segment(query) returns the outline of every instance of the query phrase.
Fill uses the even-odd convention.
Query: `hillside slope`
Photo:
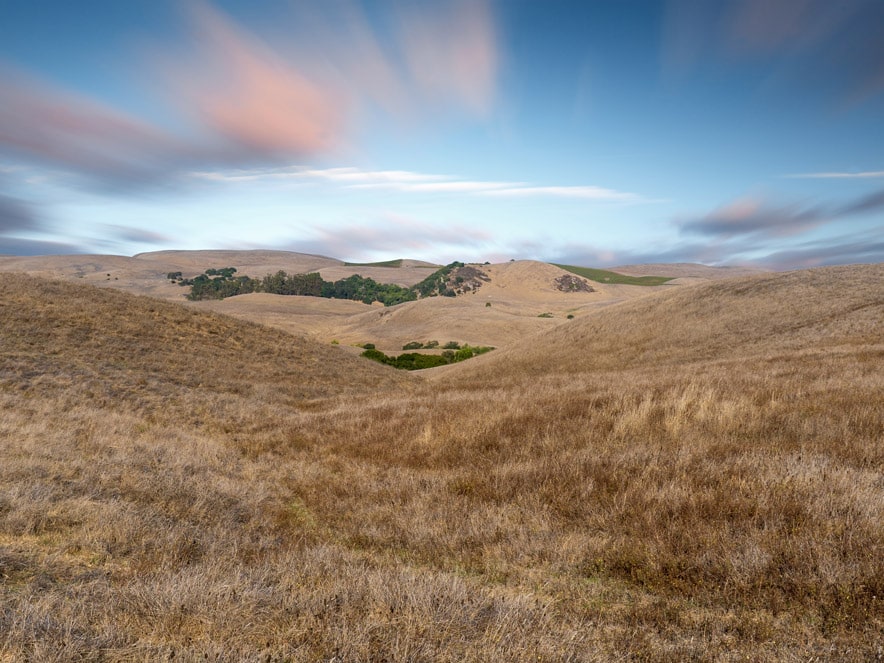
[[[213,402],[258,397],[264,408],[291,407],[313,399],[373,389],[381,390],[403,384],[408,378],[350,356],[336,348],[254,324],[219,315],[107,289],[9,274],[0,279],[0,348],[3,385],[26,394],[62,394],[97,405],[120,407],[125,404],[139,412],[167,417],[173,412],[198,418],[199,409]]]
[[[507,350],[463,364],[435,371],[439,374],[456,371],[466,379],[481,372],[575,373],[720,359],[730,359],[788,351],[812,353],[859,345],[880,346],[884,341],[884,264],[831,267],[785,273],[773,273],[712,282],[689,288],[671,288],[652,296],[624,302],[554,328],[540,337],[529,338]]]
[[[674,288],[565,320],[528,340],[419,378],[296,337],[158,301],[12,276],[0,290],[0,660],[429,661],[588,661],[875,660],[884,631],[882,551],[884,547],[884,389],[880,266],[825,269],[733,280],[690,289]]]

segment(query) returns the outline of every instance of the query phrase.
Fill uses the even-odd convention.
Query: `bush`
[[[553,314],[548,312],[544,312],[546,313],[539,314],[538,317],[541,318],[552,318],[553,316]]]
[[[454,341],[450,341],[444,345],[443,348],[445,349],[449,349],[456,350],[460,348],[460,346],[458,342]]]
[[[367,350],[372,350],[376,349],[376,345],[372,343],[366,343],[361,346],[361,347]]]
[[[420,349],[425,346],[421,343],[416,341],[412,341],[402,346],[402,350],[407,350]]]

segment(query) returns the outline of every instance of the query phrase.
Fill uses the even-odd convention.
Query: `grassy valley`
[[[430,298],[350,315],[357,302],[332,302],[344,319],[326,332],[387,339],[392,349],[415,339],[506,340],[493,353],[411,374],[358,357],[329,342],[235,319],[209,310],[83,285],[4,273],[0,286],[0,660],[346,661],[875,660],[884,645],[884,482],[884,265],[856,266],[759,275],[664,289],[600,283],[593,293],[560,293],[544,285],[561,271],[546,265],[485,266],[491,281],[476,294]],[[244,298],[283,305],[264,292]]]

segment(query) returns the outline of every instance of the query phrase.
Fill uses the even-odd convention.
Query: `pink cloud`
[[[168,109],[166,125],[114,108],[111,104],[63,89],[0,66],[0,150],[86,176],[105,185],[170,180],[186,169],[277,164],[284,159],[311,157],[351,149],[358,113],[373,104],[399,117],[413,117],[459,106],[477,114],[489,111],[498,67],[497,46],[492,16],[485,1],[433,5],[390,17],[393,30],[384,33],[361,14],[354,3],[319,5],[329,18],[324,25],[298,22],[310,10],[300,5],[283,41],[264,41],[207,3],[188,4],[189,32],[182,43],[149,48],[154,66],[132,67],[132,79],[153,81],[148,92]],[[306,37],[302,31],[314,27],[314,34]]]
[[[494,19],[488,3],[476,0],[462,0],[451,6],[451,10],[405,14],[402,19],[403,49],[405,60],[415,84],[428,98],[457,99],[473,112],[487,113],[492,104],[499,61]]]
[[[174,83],[174,88],[184,102],[184,109],[194,112],[210,129],[231,142],[260,154],[311,154],[329,150],[336,145],[343,130],[343,103],[330,88],[311,80],[297,68],[283,60],[269,47],[239,28],[230,20],[205,3],[194,8],[194,43],[199,45],[189,64],[169,63],[165,73]]]
[[[167,133],[145,122],[92,99],[39,82],[6,68],[0,68],[0,87],[4,91],[0,103],[0,147],[25,157],[52,163],[94,176],[118,179],[138,176],[152,169],[155,163],[171,154],[178,156],[184,151],[182,145]]]

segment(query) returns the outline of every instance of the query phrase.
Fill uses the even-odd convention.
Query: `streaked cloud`
[[[410,182],[396,182],[356,184],[349,186],[354,189],[385,189],[406,192],[433,193],[489,193],[493,191],[512,186],[518,183],[504,182],[456,180],[452,181]]]
[[[243,182],[276,181],[304,182],[313,181],[329,182],[352,190],[385,190],[409,193],[467,193],[490,196],[513,197],[541,197],[572,198],[604,202],[652,202],[636,194],[597,186],[537,186],[523,182],[509,181],[467,180],[452,175],[419,173],[410,171],[386,170],[372,171],[349,167],[322,169],[313,169],[305,167],[290,167],[281,169],[239,170],[224,172],[195,172],[191,174],[195,178],[216,182]]]
[[[171,244],[174,239],[164,234],[142,228],[112,224],[107,224],[103,227],[116,239],[128,242],[156,245]]]
[[[151,179],[170,162],[183,160],[186,149],[177,139],[160,129],[93,99],[34,80],[8,68],[0,67],[0,86],[3,90],[0,100],[0,153],[7,152],[20,159],[28,159],[62,168],[106,182]]]
[[[191,4],[193,34],[191,41],[193,48],[184,62],[178,60],[164,63],[163,72],[176,96],[175,100],[184,111],[193,113],[202,124],[239,149],[256,156],[313,154],[333,149],[343,134],[343,101],[332,88],[310,79],[302,70],[288,62],[256,36],[245,31],[220,12],[203,3]]]
[[[596,186],[511,186],[502,188],[484,191],[484,195],[519,197],[538,196],[546,196],[584,199],[597,201],[630,202],[641,200],[641,197],[633,193],[623,192]]]
[[[492,104],[499,67],[499,49],[494,18],[489,3],[479,0],[384,9],[393,28],[391,34],[383,34],[360,12],[357,4],[345,2],[292,8],[290,39],[274,41],[263,38],[206,2],[184,4],[184,37],[177,42],[142,46],[148,60],[122,63],[133,79],[146,81],[143,91],[152,102],[166,111],[164,122],[141,117],[94,96],[72,92],[47,81],[40,81],[0,61],[0,155],[61,169],[103,187],[117,188],[175,182],[186,172],[251,167],[332,154],[352,149],[358,140],[358,115],[370,107],[382,107],[387,114],[408,117],[409,123],[458,109],[472,116],[485,116]],[[306,36],[300,19],[312,11],[325,12],[325,28]],[[406,173],[390,173],[387,177],[402,180]],[[336,176],[316,171],[313,176]]]
[[[795,204],[789,205],[775,206],[758,199],[745,198],[717,209],[701,217],[682,221],[678,224],[681,231],[687,234],[726,238],[752,234],[768,237],[780,237],[798,234],[816,227],[832,218],[820,207]]]
[[[0,254],[23,256],[62,255],[84,253],[84,247],[68,243],[12,237],[0,236]]]
[[[479,228],[471,227],[458,223],[436,224],[393,213],[387,213],[371,222],[339,226],[313,226],[298,232],[306,237],[290,242],[287,247],[292,250],[353,260],[371,259],[377,256],[405,256],[410,252],[430,252],[436,256],[450,255],[455,256],[471,253],[494,241],[492,234]]]
[[[695,263],[716,266],[749,266],[774,270],[800,269],[839,264],[870,263],[884,262],[884,227],[877,227],[865,233],[841,235],[791,244],[781,249],[778,244],[766,246],[746,238],[725,242],[681,242],[648,250],[611,249],[590,245],[571,245],[554,248],[539,256],[551,262],[602,267],[632,264],[656,264]]]
[[[436,3],[418,12],[413,4],[401,17],[403,45],[405,59],[413,81],[426,97],[437,102],[453,97],[461,100],[466,107],[476,113],[486,114],[491,108],[499,62],[499,56],[494,19],[488,2],[473,0],[458,0],[452,3]]]
[[[876,192],[867,195],[841,206],[837,211],[842,215],[849,215],[866,213],[875,211],[884,207],[884,189],[881,189]]]
[[[25,203],[19,199],[0,194],[0,235],[4,235],[17,232],[37,230],[41,225],[31,208]]]
[[[884,93],[884,42],[879,31],[884,20],[884,4],[877,0],[850,0],[844,3],[824,0],[721,0],[714,2],[703,0],[669,0],[664,23],[661,60],[665,75],[682,76],[713,59],[764,60],[771,79],[780,84],[808,86],[840,96],[841,103],[853,104],[863,102]]]
[[[793,174],[788,175],[785,177],[796,179],[867,179],[884,178],[884,171],[866,171],[862,172],[823,172],[815,173]]]
[[[884,262],[884,225],[864,235],[852,235],[807,242],[786,249],[773,251],[764,257],[757,260],[757,264],[776,270],[809,268],[829,265]]]

